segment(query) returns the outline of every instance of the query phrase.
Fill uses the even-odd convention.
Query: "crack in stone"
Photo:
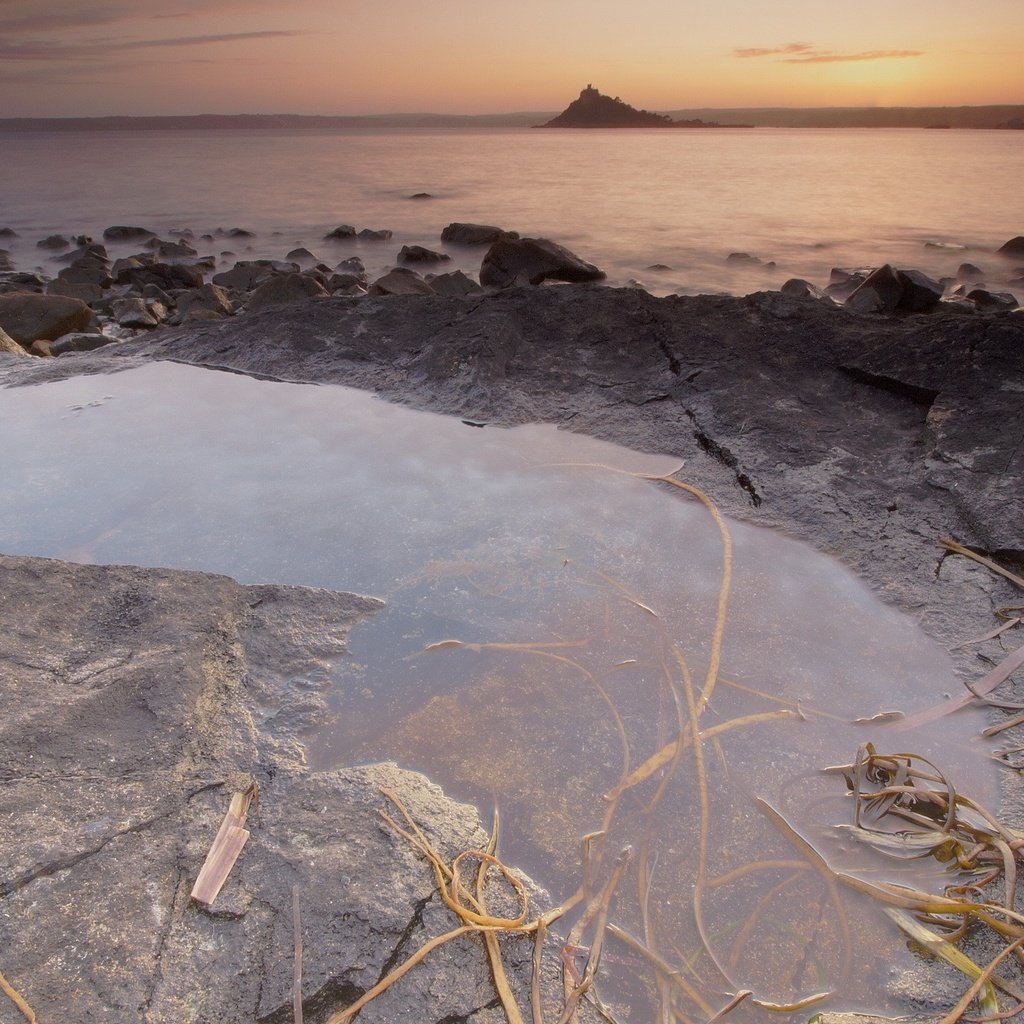
[[[176,878],[165,925],[161,928],[154,956],[153,973],[149,990],[139,1012],[145,1012],[151,1007],[157,988],[163,979],[161,958],[165,947],[173,929],[175,912],[185,873],[179,860],[176,869]]]
[[[181,804],[176,802],[166,810],[153,816],[105,837],[96,845],[36,866],[11,879],[0,880],[0,900],[18,891],[40,878],[53,876],[59,872],[71,869],[103,851],[109,844],[122,837],[144,831],[156,823],[172,816],[177,813],[194,797],[206,789],[214,788],[222,783],[218,783],[205,786],[189,794]]]
[[[840,365],[838,371],[852,380],[908,399],[913,403],[929,409],[937,398],[940,392],[934,389],[912,384],[886,375],[873,373],[854,366]]]
[[[713,439],[701,426],[694,411],[688,408],[684,410],[694,426],[694,437],[702,450],[723,465],[732,470],[737,483],[740,487],[748,493],[750,502],[755,508],[761,505],[762,499],[749,476],[741,470],[738,458],[729,448]]]

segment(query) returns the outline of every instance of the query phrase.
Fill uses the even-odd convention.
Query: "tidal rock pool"
[[[581,838],[590,833],[588,871],[600,886],[623,849],[632,850],[611,910],[620,934],[605,950],[605,998],[630,1020],[648,1020],[658,994],[651,956],[673,965],[698,992],[697,1016],[740,987],[783,1006],[826,991],[832,1007],[892,1009],[887,989],[910,959],[900,935],[869,900],[831,885],[801,847],[808,842],[836,870],[941,890],[944,867],[933,860],[885,860],[851,838],[852,805],[842,778],[821,769],[851,762],[866,741],[883,751],[913,751],[939,764],[961,788],[992,804],[994,784],[973,711],[937,717],[916,728],[913,719],[961,689],[943,650],[836,562],[794,538],[715,517],[685,485],[687,467],[542,426],[499,429],[400,408],[348,389],[279,383],[161,362],[116,373],[0,392],[0,551],[80,561],[188,568],[228,574],[243,582],[289,583],[360,592],[385,599],[387,609],[353,633],[350,656],[294,683],[323,691],[327,706],[307,722],[308,757],[313,768],[390,758],[424,772],[454,796],[501,809],[501,855],[564,898],[581,883]],[[738,1010],[752,1019],[766,1012],[751,1005]]]

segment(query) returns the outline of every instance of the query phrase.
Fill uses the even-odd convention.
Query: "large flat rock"
[[[299,735],[324,712],[323,688],[343,675],[348,630],[381,606],[375,599],[296,587],[243,586],[221,576],[123,567],[80,566],[49,560],[0,555],[0,916],[0,968],[41,1020],[183,1022],[292,1021],[292,889],[297,886],[303,919],[306,1020],[315,1024],[355,999],[429,937],[451,929],[456,921],[440,902],[430,867],[378,815],[388,805],[379,788],[395,789],[446,857],[487,842],[475,808],[449,800],[423,777],[386,763],[315,774],[307,770]],[[496,1000],[480,939],[468,937],[445,946],[360,1015],[367,1020],[471,1020]],[[253,833],[214,907],[204,911],[189,899],[192,886],[233,792],[257,781],[261,796],[247,823]],[[522,997],[532,943],[505,940],[506,957]],[[0,996],[0,1023],[22,1020],[12,1003]]]

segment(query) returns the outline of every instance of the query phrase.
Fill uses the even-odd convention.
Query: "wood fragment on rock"
[[[191,892],[191,898],[197,903],[208,908],[213,904],[250,835],[244,827],[250,805],[259,791],[254,782],[247,790],[233,794],[231,802]]]

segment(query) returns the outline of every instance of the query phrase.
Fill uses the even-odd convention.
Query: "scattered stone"
[[[871,273],[862,284],[857,287],[844,302],[844,306],[854,312],[865,314],[894,312],[902,299],[903,285],[890,265],[886,264]]]
[[[213,319],[231,315],[233,310],[229,296],[224,289],[214,284],[204,284],[199,288],[179,292],[176,298],[176,314],[173,322],[178,323],[200,319],[212,319],[207,314],[214,313]]]
[[[670,271],[674,269],[667,265],[659,263],[657,263],[644,268],[648,271],[657,272],[665,272]]]
[[[43,339],[36,339],[29,347],[29,354],[35,356],[46,358],[51,357],[52,353],[50,348],[51,341]]]
[[[348,239],[355,238],[357,234],[355,227],[347,224],[342,224],[326,234],[323,238],[328,239]]]
[[[758,257],[752,255],[745,252],[734,252],[727,255],[726,262],[733,263],[761,264],[762,260]]]
[[[1003,244],[997,251],[999,254],[1011,257],[1024,256],[1024,236],[1016,236]]]
[[[358,232],[357,237],[364,240],[373,241],[386,241],[392,239],[393,231],[386,229],[371,229],[365,228]]]
[[[250,297],[246,305],[247,310],[252,311],[286,303],[291,303],[315,297],[325,296],[329,294],[326,288],[311,276],[298,273],[292,273],[274,276],[257,287]]]
[[[104,294],[102,286],[94,283],[71,281],[59,277],[48,282],[45,289],[46,294],[64,296],[77,299],[91,306],[102,300]]]
[[[380,278],[373,282],[369,290],[370,295],[430,295],[434,293],[429,283],[412,270],[402,267],[396,267]]]
[[[275,275],[296,273],[301,269],[297,263],[291,262],[266,260],[238,261],[231,270],[221,272],[213,276],[212,280],[215,285],[239,291],[250,291]]]
[[[145,266],[151,266],[158,261],[156,255],[148,252],[116,260],[112,266],[110,272],[115,281],[122,282],[122,274],[127,281],[126,271],[139,269]]]
[[[66,248],[72,243],[65,237],[58,234],[53,234],[36,242],[37,247],[47,249],[61,249]]]
[[[335,273],[328,278],[327,287],[332,294],[340,292],[347,294],[358,294],[366,291],[365,276],[348,273]]]
[[[88,352],[112,343],[115,339],[101,333],[80,333],[76,332],[64,335],[49,344],[51,355],[56,356],[64,355],[73,352]]]
[[[428,281],[430,288],[434,293],[447,296],[462,296],[475,293],[479,293],[483,291],[480,285],[460,270],[449,273],[428,277]]]
[[[441,240],[447,243],[474,246],[492,245],[496,242],[509,239],[519,239],[518,233],[513,231],[507,231],[496,226],[471,223],[454,222],[449,224],[442,230]]]
[[[88,258],[84,258],[77,261],[72,265],[61,269],[58,274],[58,279],[67,283],[88,284],[96,285],[102,288],[107,287],[113,283],[113,278],[109,269],[105,262]]]
[[[412,194],[409,198],[413,200],[420,200],[431,199],[434,197],[429,193],[423,192]]]
[[[46,279],[37,274],[25,272],[6,273],[0,281],[0,293],[19,292],[31,292],[42,293],[47,283]]]
[[[782,285],[780,290],[782,294],[792,297],[802,298],[825,299],[829,297],[819,288],[806,280],[794,278],[788,280]]]
[[[0,228],[0,238],[11,238],[20,237],[18,233],[13,229],[9,227]]]
[[[186,242],[180,241],[168,241],[153,237],[147,244],[147,248],[153,250],[161,259],[187,259],[198,256],[197,250]]]
[[[337,271],[350,273],[361,276],[365,278],[365,267],[361,259],[357,256],[352,256],[339,262],[336,266]]]
[[[831,268],[829,283],[824,289],[824,293],[836,301],[842,303],[865,281],[870,271],[848,270],[837,268]]]
[[[155,233],[143,227],[134,226],[115,225],[106,228],[101,236],[107,241],[118,242],[150,239],[154,237]]]
[[[151,328],[159,325],[160,319],[147,305],[145,300],[140,297],[128,297],[113,301],[113,314],[119,326],[130,328]]]
[[[23,346],[19,344],[12,338],[0,327],[0,353],[5,353],[17,356],[27,356],[29,353]]]
[[[118,274],[117,281],[122,284],[130,284],[140,291],[146,284],[153,284],[166,291],[182,288],[198,288],[204,283],[202,271],[198,268],[180,263],[167,263],[157,262],[150,265],[127,269]]]
[[[448,261],[452,258],[448,254],[435,251],[419,245],[403,245],[398,255],[398,259],[403,262],[435,263]]]
[[[1015,296],[1006,292],[992,292],[986,289],[977,288],[967,293],[966,298],[973,303],[980,311],[991,312],[1009,311],[1017,308],[1019,304]]]
[[[295,262],[301,265],[314,264],[319,262],[319,258],[307,248],[303,247],[299,247],[294,249],[287,253],[285,259],[289,261]]]
[[[0,272],[14,271],[15,266],[12,260],[11,260],[9,251],[5,250],[0,250]]]
[[[222,229],[218,229],[217,234],[233,238],[251,238],[255,237],[255,233],[249,230],[238,227],[234,227],[225,231]]]
[[[90,241],[86,241],[73,250],[61,255],[58,261],[64,264],[71,265],[86,259],[105,264],[109,264],[108,254],[104,245],[100,243],[94,243]]]
[[[605,279],[605,273],[592,264],[586,262],[567,249],[547,239],[522,238],[518,239],[504,239],[494,243],[484,256],[480,272],[480,283],[485,286],[503,288],[518,284],[538,285],[549,280],[580,283]]]
[[[934,309],[942,298],[944,290],[943,285],[919,271],[913,270],[897,270],[896,276],[903,289],[897,308],[907,312],[925,312]]]
[[[42,295],[34,293],[15,292],[0,295],[0,327],[13,339],[23,345],[29,346],[37,340],[52,340],[68,332],[85,330],[90,323],[92,314],[88,305],[80,300],[60,295]]]
[[[983,271],[975,265],[967,262],[961,264],[958,268],[955,281],[968,283],[973,282],[980,281],[984,279]]]

